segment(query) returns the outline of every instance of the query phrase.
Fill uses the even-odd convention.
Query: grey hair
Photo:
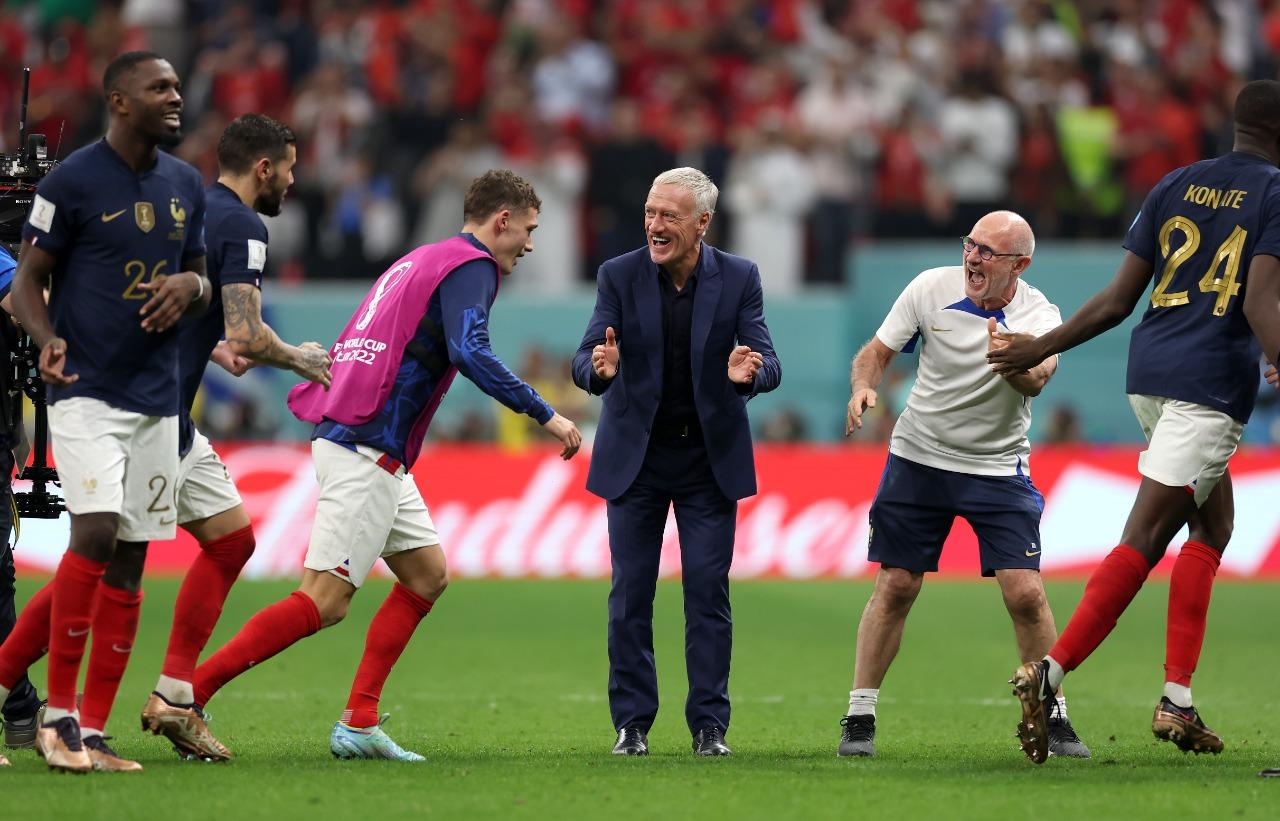
[[[692,193],[698,217],[703,213],[714,214],[720,190],[705,173],[693,167],[681,167],[662,172],[654,180],[651,186],[670,185],[684,189]]]

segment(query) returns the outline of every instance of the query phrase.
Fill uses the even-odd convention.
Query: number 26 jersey
[[[1261,156],[1234,151],[1219,158],[1198,162],[1169,173],[1148,195],[1125,240],[1123,247],[1153,264],[1154,282],[1145,313],[1130,340],[1127,393],[1158,396],[1200,404],[1220,411],[1243,423],[1248,422],[1257,392],[1260,349],[1243,313],[1243,300],[1250,260],[1259,253],[1280,257],[1280,169]]]
[[[194,167],[161,151],[154,166],[139,175],[102,139],[71,154],[41,182],[23,233],[23,238],[57,258],[52,277],[49,310],[56,334],[67,341],[66,373],[79,375],[78,381],[62,388],[49,387],[49,402],[80,395],[99,399],[117,408],[150,416],[177,415],[179,408],[177,327],[160,334],[143,331],[139,311],[152,294],[138,287],[151,280],[186,270],[184,263],[204,256],[205,195],[200,174]]]

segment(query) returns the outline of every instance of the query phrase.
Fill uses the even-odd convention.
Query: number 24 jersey
[[[1171,172],[1149,193],[1124,242],[1124,248],[1153,264],[1155,280],[1146,311],[1131,336],[1126,391],[1193,402],[1218,410],[1243,423],[1248,421],[1257,392],[1260,349],[1243,313],[1243,300],[1250,260],[1259,253],[1280,257],[1280,169],[1261,156],[1234,151],[1219,158],[1198,162]]]

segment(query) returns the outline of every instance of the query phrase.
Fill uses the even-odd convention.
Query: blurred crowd
[[[566,288],[591,277],[599,261],[641,245],[641,207],[652,176],[677,164],[705,169],[723,189],[712,242],[757,261],[772,293],[845,278],[847,256],[862,239],[962,235],[984,210],[1011,206],[1027,214],[1040,237],[1117,236],[1148,189],[1169,169],[1229,149],[1230,102],[1242,80],[1275,75],[1280,45],[1280,2],[1269,0],[692,0],[120,0],[9,0],[0,19],[0,103],[6,146],[12,146],[21,65],[33,65],[30,123],[64,154],[102,133],[101,70],[121,49],[150,48],[170,57],[185,83],[187,139],[176,152],[213,176],[215,141],[229,118],[253,110],[290,122],[300,137],[301,159],[289,208],[271,223],[273,273],[286,279],[374,276],[412,244],[436,240],[457,230],[463,186],[490,166],[510,166],[533,181],[545,203],[534,254],[521,264],[519,281],[545,291]]]

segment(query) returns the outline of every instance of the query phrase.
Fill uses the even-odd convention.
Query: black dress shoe
[[[612,750],[612,755],[637,756],[644,756],[649,754],[646,733],[635,727],[626,727],[619,731],[618,739]]]
[[[693,738],[693,751],[700,756],[724,756],[731,755],[732,751],[724,742],[723,730],[715,726],[711,726],[698,731]]]

